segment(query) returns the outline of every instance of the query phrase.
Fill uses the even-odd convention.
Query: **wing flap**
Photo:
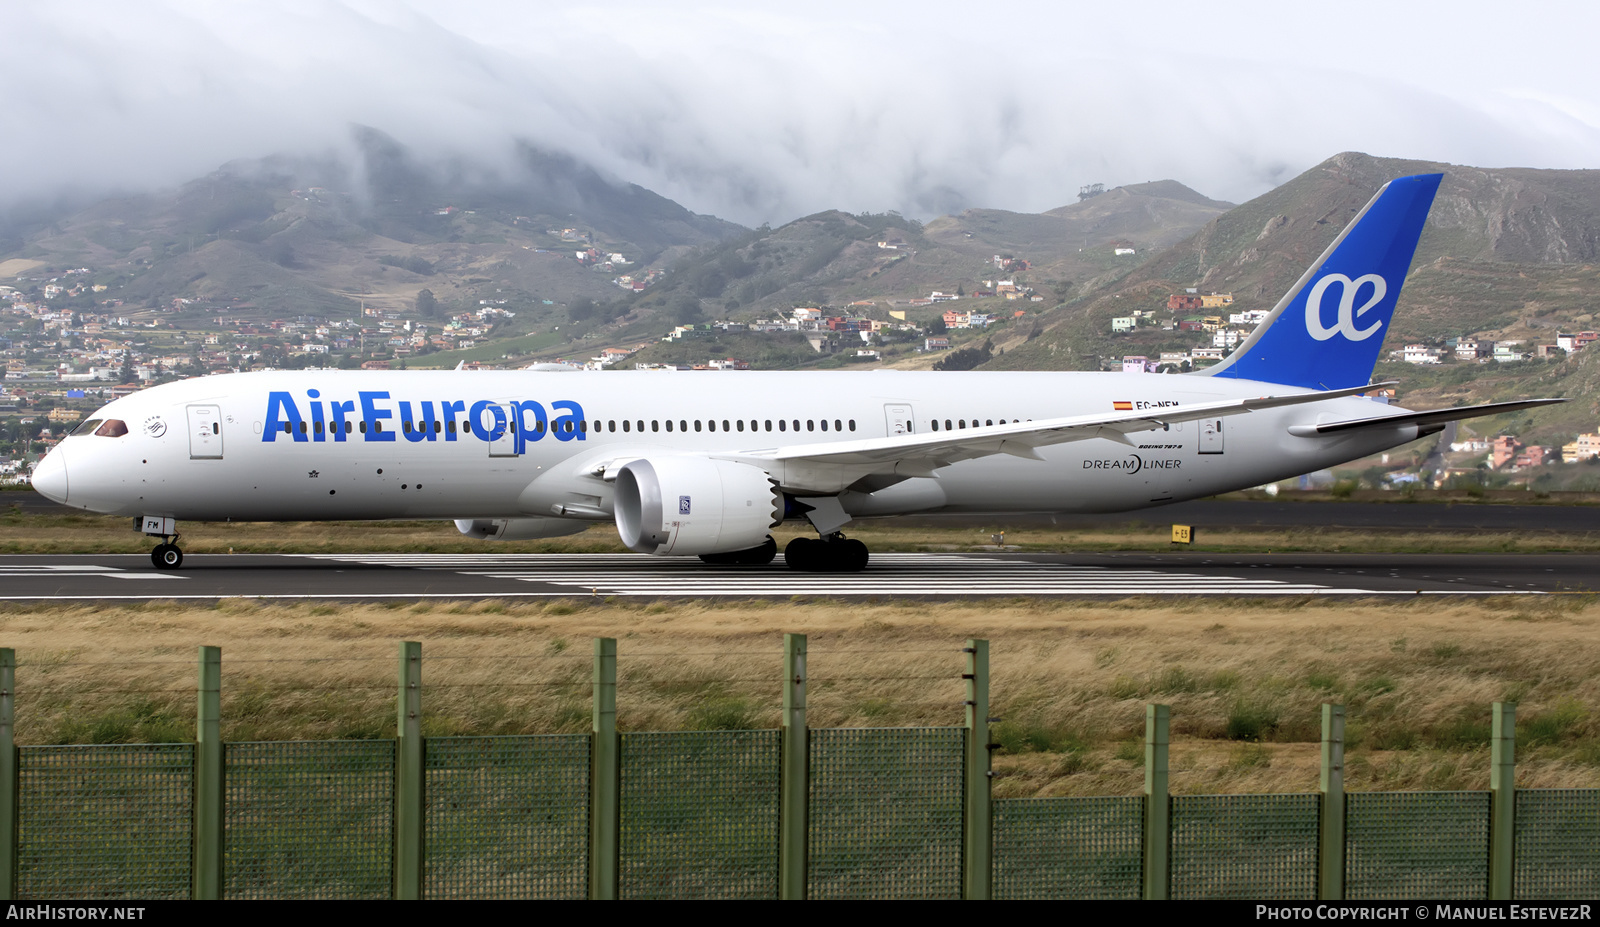
[[[1408,411],[1369,418],[1311,425],[1298,425],[1290,428],[1290,432],[1299,436],[1310,436],[1332,434],[1365,428],[1406,424],[1427,425],[1511,412],[1569,401],[1558,397],[1484,404],[1477,406],[1460,407],[1423,411]]]

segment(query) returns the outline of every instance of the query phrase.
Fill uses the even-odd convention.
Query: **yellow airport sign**
[[[1193,530],[1191,525],[1172,525],[1172,543],[1179,544],[1191,544],[1193,541]]]

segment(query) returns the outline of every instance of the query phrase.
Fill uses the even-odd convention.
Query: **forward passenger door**
[[[223,436],[220,428],[222,421],[219,405],[191,405],[187,407],[188,427],[191,459],[223,459]]]

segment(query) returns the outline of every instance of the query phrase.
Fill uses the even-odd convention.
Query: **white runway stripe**
[[[1340,588],[1313,584],[1142,569],[1119,569],[940,554],[875,554],[867,571],[857,574],[795,573],[776,563],[768,567],[732,568],[708,565],[695,558],[659,558],[646,555],[584,554],[429,554],[347,555],[323,554],[316,558],[374,565],[441,570],[492,578],[572,587],[576,592],[627,596],[838,595],[1258,595],[1371,594],[1373,590]]]

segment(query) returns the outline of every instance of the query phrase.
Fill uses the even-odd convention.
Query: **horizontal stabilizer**
[[[1421,426],[1518,411],[1568,401],[1560,398],[1546,398],[1485,404],[1477,406],[1459,407],[1427,411],[1409,411],[1368,418],[1310,425],[1296,425],[1289,429],[1292,434],[1305,437],[1330,434],[1373,427],[1413,424]]]

